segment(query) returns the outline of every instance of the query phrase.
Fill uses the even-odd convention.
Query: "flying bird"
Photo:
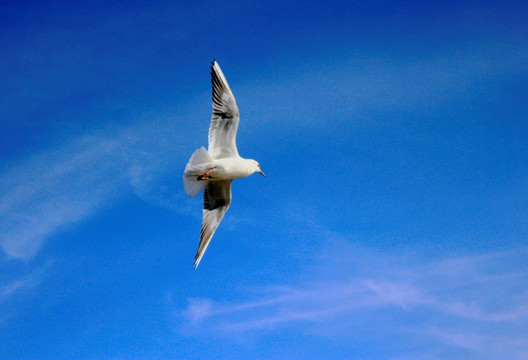
[[[212,117],[209,129],[208,139],[209,145],[208,150],[202,147],[194,152],[187,164],[184,171],[183,180],[185,192],[190,196],[195,196],[205,188],[203,198],[203,216],[199,246],[194,261],[194,268],[197,268],[214,234],[230,205],[231,201],[231,185],[234,179],[246,177],[257,172],[265,176],[256,160],[240,158],[236,145],[236,134],[239,122],[239,111],[234,96],[222,71],[217,62],[214,59],[211,65],[212,99]]]

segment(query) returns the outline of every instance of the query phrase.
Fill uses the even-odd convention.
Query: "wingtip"
[[[201,261],[203,254],[203,252],[200,257],[199,251],[198,251],[195,256],[193,265],[193,269],[196,270],[198,267]]]
[[[213,61],[211,63],[211,68],[210,66],[211,71],[211,75],[212,75],[216,72],[215,67],[217,67],[218,66],[216,61],[214,58]]]

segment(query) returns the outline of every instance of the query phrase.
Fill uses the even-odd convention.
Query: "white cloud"
[[[265,125],[273,124],[286,130],[293,126],[297,132],[299,126],[319,128],[344,125],[352,127],[351,118],[362,124],[374,114],[383,114],[389,121],[395,112],[427,113],[439,107],[444,111],[458,99],[468,99],[481,96],[496,88],[526,74],[525,64],[528,59],[528,48],[524,40],[512,39],[512,43],[499,43],[491,41],[472,41],[459,43],[448,52],[440,50],[436,52],[411,47],[399,57],[393,53],[389,56],[383,52],[369,53],[366,49],[337,51],[336,59],[328,65],[317,60],[290,64],[296,67],[297,74],[288,79],[279,79],[271,77],[269,81],[261,79],[250,86],[240,86],[237,92],[241,98],[241,103],[250,103],[250,117],[259,119],[261,113],[267,113],[272,108],[278,116],[265,118]],[[302,123],[283,120],[293,118],[298,119],[300,114]],[[245,101],[256,97],[260,98],[257,104]],[[331,125],[320,119],[332,119]]]
[[[39,283],[41,282],[44,275],[48,268],[53,264],[50,260],[43,265],[38,266],[28,272],[20,269],[16,272],[16,276],[12,277],[7,276],[7,274],[3,274],[2,279],[0,282],[0,303],[4,302],[25,292],[31,289]],[[5,271],[8,266],[7,264],[3,264],[0,268]],[[20,274],[26,272],[25,276]]]
[[[484,334],[478,332],[474,330],[470,330],[463,332],[457,329],[443,329],[433,328],[427,332],[432,337],[447,345],[466,350],[471,354],[473,358],[486,359],[494,359],[501,358],[525,360],[527,358],[528,341],[522,333],[508,335]]]
[[[190,335],[205,332],[221,336],[266,333],[285,328],[324,334],[329,337],[333,333],[339,334],[356,333],[363,327],[376,327],[381,334],[391,328],[391,333],[386,336],[403,336],[410,343],[426,338],[439,353],[459,359],[464,350],[490,359],[500,355],[501,346],[511,346],[510,359],[522,359],[522,350],[528,353],[528,343],[522,339],[528,335],[523,325],[528,319],[526,303],[528,299],[528,269],[526,265],[516,266],[526,258],[527,248],[513,252],[495,253],[476,256],[460,256],[450,260],[426,261],[399,260],[399,266],[391,256],[377,254],[378,258],[360,272],[352,273],[343,272],[342,265],[334,265],[334,270],[321,276],[316,269],[310,267],[311,279],[297,280],[286,286],[271,285],[257,290],[246,289],[241,301],[224,301],[220,299],[191,299],[187,307],[180,312],[183,331]],[[365,254],[356,247],[352,249],[339,241],[323,252],[335,252],[337,257],[345,257],[352,263],[361,261]],[[513,266],[504,266],[504,261],[509,261]],[[512,289],[516,289],[517,293],[511,294]],[[326,261],[320,267],[328,266]]]
[[[14,280],[8,283],[4,284],[0,287],[0,299],[4,299],[12,296],[19,292],[34,286],[36,282],[35,278],[30,276],[25,278],[19,279]]]
[[[48,269],[53,265],[53,261],[49,260],[41,264],[30,265],[23,262],[3,261],[0,262],[0,326],[8,325],[10,322],[6,320],[13,318],[18,314],[20,309],[19,305],[24,303],[29,297],[35,294],[35,290],[45,279],[48,273]]]
[[[170,201],[170,197],[165,198],[152,191],[153,184],[163,186],[162,179],[169,171],[179,173],[177,167],[187,154],[181,154],[179,148],[177,126],[179,119],[169,119],[165,116],[136,124],[117,131],[79,137],[57,148],[40,152],[12,167],[4,170],[0,178],[0,247],[9,257],[19,259],[29,259],[35,256],[47,238],[70,224],[86,219],[93,214],[95,210],[132,191],[144,199]],[[174,194],[177,189],[171,189]]]
[[[188,307],[185,311],[185,317],[190,321],[193,326],[198,324],[203,319],[208,317],[212,315],[211,310],[213,306],[212,302],[210,300],[194,299],[190,299]]]

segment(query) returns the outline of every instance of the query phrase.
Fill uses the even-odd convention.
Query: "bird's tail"
[[[191,196],[195,196],[201,192],[207,182],[208,181],[198,180],[198,176],[204,173],[212,167],[212,159],[205,148],[201,147],[194,152],[187,164],[184,171],[183,180],[184,188],[187,195]]]

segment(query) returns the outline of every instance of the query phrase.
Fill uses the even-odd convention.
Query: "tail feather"
[[[204,147],[202,147],[194,152],[187,164],[184,171],[183,181],[185,192],[190,196],[195,196],[200,193],[205,186],[208,181],[199,181],[197,178],[198,176],[208,170],[211,166],[212,159],[207,151]]]
[[[193,178],[187,177],[184,176],[183,183],[184,183],[184,187],[186,194],[193,197],[197,195],[204,189],[206,181],[196,181],[193,176]]]

